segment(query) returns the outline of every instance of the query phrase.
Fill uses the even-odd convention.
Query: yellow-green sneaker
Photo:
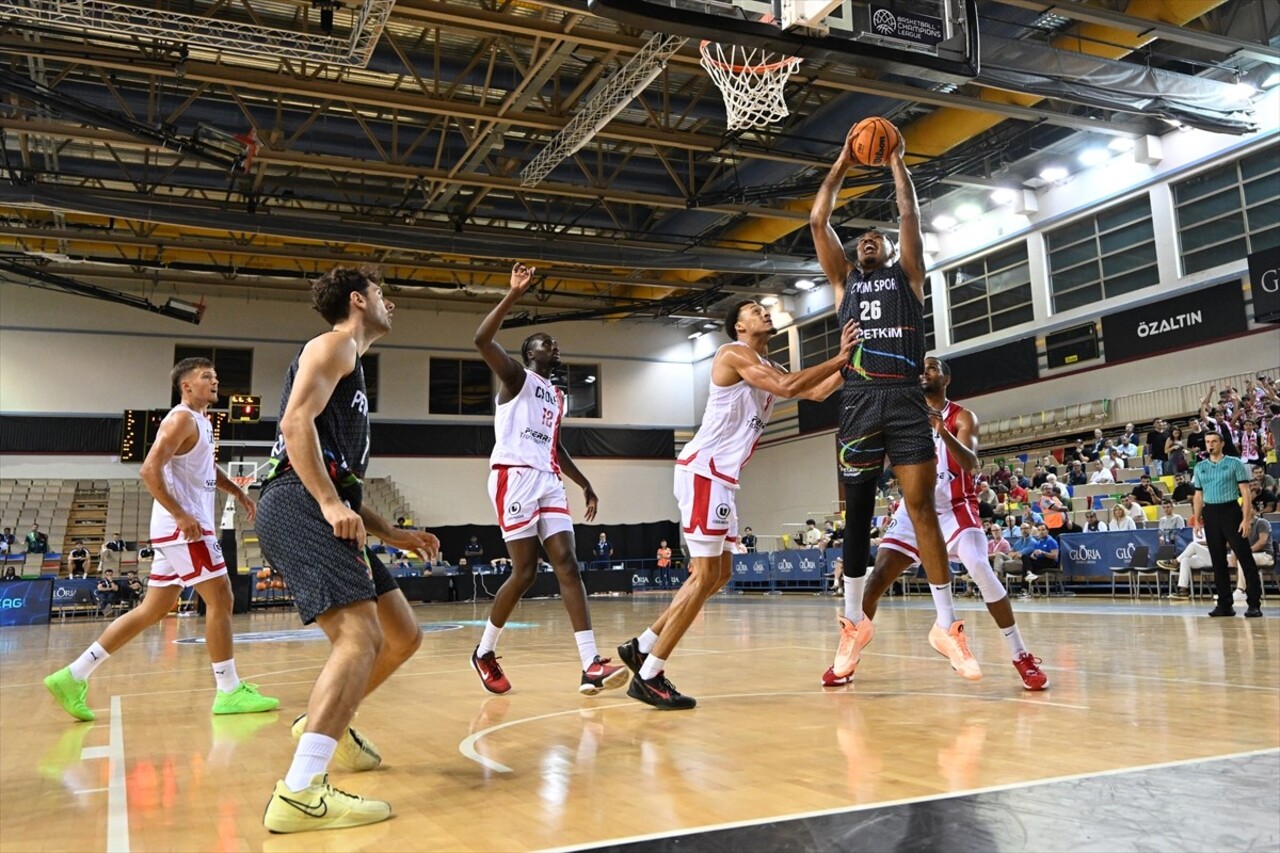
[[[327,772],[313,775],[310,787],[298,792],[291,791],[283,780],[278,781],[264,813],[263,825],[273,833],[286,833],[354,827],[383,821],[391,816],[391,807],[387,802],[367,799],[339,790],[329,784]]]
[[[361,772],[376,769],[380,764],[382,759],[378,750],[365,736],[352,726],[349,726],[343,736],[338,742],[333,759],[344,769],[355,772]],[[292,736],[298,740],[306,730],[306,713],[296,718],[292,727]]]
[[[256,713],[276,710],[280,704],[277,698],[265,696],[259,693],[257,685],[242,681],[235,690],[228,692],[218,691],[211,711],[214,715]]]
[[[68,666],[44,678],[44,684],[55,699],[64,710],[79,721],[94,721],[97,716],[87,706],[87,681],[74,678]]]

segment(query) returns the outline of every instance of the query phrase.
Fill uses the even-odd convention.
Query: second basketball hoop
[[[799,57],[785,56],[762,49],[702,40],[701,44],[702,64],[722,93],[726,110],[728,129],[732,131],[766,127],[790,115],[784,96],[784,86],[803,60]]]

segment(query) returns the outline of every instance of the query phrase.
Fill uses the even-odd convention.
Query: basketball
[[[879,117],[869,117],[857,123],[849,132],[846,143],[852,157],[859,163],[869,166],[883,166],[887,164],[890,157],[897,148],[899,136],[896,128],[891,122]]]

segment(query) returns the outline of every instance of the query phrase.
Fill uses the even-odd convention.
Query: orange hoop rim
[[[708,46],[715,43],[709,40],[702,40],[700,46],[701,53],[705,61],[721,69],[735,74],[754,73],[765,73],[783,68],[787,66],[801,63],[804,58],[796,56],[785,57],[775,62],[766,63],[755,65],[738,65],[721,61],[711,56],[708,51]]]

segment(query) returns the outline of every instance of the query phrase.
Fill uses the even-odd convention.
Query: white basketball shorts
[[[563,482],[556,474],[527,467],[497,466],[491,470],[488,487],[502,533],[505,542],[536,536],[542,541],[559,532],[574,532]]]

